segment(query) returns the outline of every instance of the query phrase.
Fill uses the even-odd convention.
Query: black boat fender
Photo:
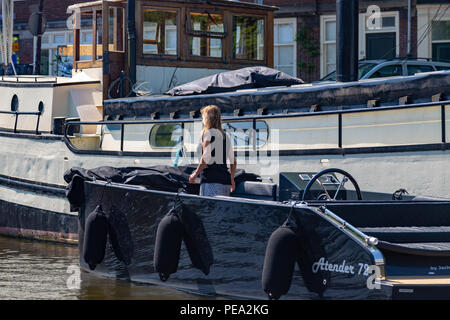
[[[283,225],[271,233],[266,250],[262,275],[262,287],[270,299],[279,299],[283,295],[287,294],[291,285],[295,264],[298,259],[297,254],[299,250],[297,234],[294,228]]]
[[[98,264],[100,264],[104,260],[107,239],[108,223],[106,216],[102,209],[101,205],[98,205],[92,213],[87,217],[85,224],[85,230],[83,248],[83,257],[85,261],[89,266],[90,270],[94,270]]]
[[[155,271],[159,272],[161,280],[166,281],[171,274],[177,271],[180,255],[181,242],[184,241],[187,250],[193,266],[201,271],[207,276],[214,259],[212,249],[203,224],[201,219],[184,204],[178,194],[172,208],[167,215],[163,218],[158,226],[155,245],[154,260]]]
[[[168,214],[166,214],[160,222],[157,229],[154,253],[154,267],[156,272],[158,272],[161,280],[166,281],[169,277],[169,276],[177,271],[179,262],[181,245],[183,233],[183,225],[176,214],[175,215],[172,209]]]

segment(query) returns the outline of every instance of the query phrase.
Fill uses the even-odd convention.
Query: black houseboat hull
[[[84,182],[84,201],[79,216],[80,220],[79,237],[80,264],[83,269],[105,276],[125,278],[134,281],[161,285],[205,295],[215,295],[245,299],[266,299],[267,295],[262,288],[262,275],[267,243],[273,231],[280,227],[287,218],[292,206],[274,202],[244,199],[199,197],[194,195],[180,194],[180,201],[201,219],[213,252],[214,262],[207,276],[197,269],[193,268],[185,246],[182,246],[178,270],[165,282],[161,281],[154,267],[154,258],[155,238],[159,222],[172,208],[177,198],[175,193],[148,190],[122,185],[107,185],[97,182]],[[305,286],[305,281],[296,265],[289,292],[282,299],[388,299],[392,297],[392,286],[383,284],[377,289],[369,289],[368,283],[372,283],[366,268],[377,264],[383,259],[380,251],[372,246],[368,246],[350,231],[339,226],[337,222],[320,213],[319,209],[304,206],[295,208],[293,216],[304,225],[309,239],[315,239],[314,263],[310,267],[317,272],[326,264],[337,266],[333,271],[325,272],[322,281],[326,286],[322,295],[309,291]],[[126,222],[131,238],[121,246],[126,249],[132,261],[128,265],[118,260],[111,244],[111,239],[107,242],[105,259],[92,271],[83,257],[86,219],[100,203],[106,214],[113,212],[122,216],[120,220]]]

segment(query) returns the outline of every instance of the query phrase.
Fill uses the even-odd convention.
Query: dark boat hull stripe
[[[0,185],[14,188],[15,189],[26,191],[30,191],[40,195],[49,195],[58,197],[65,198],[65,186],[40,182],[33,181],[9,176],[0,174]]]

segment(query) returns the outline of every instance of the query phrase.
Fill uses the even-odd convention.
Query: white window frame
[[[324,15],[320,17],[320,70],[321,78],[327,75],[327,69],[326,67],[327,63],[326,46],[331,44],[335,44],[336,46],[336,40],[334,41],[326,41],[326,29],[325,27],[327,22],[331,22],[336,21],[336,16],[334,15]]]
[[[382,18],[387,17],[395,17],[395,27],[386,27],[379,30],[367,30],[366,25],[366,19],[371,14],[363,13],[359,15],[359,21],[360,31],[363,30],[364,32],[359,32],[359,44],[360,42],[359,48],[360,50],[359,55],[359,59],[364,59],[366,56],[366,35],[376,33],[391,33],[396,32],[396,49],[395,56],[399,56],[400,52],[400,34],[399,23],[400,25],[399,16],[399,11],[381,11]]]
[[[433,44],[445,44],[450,43],[450,39],[444,40],[433,40],[432,33],[432,27],[430,30],[430,36],[431,40],[430,47],[430,58],[434,57],[433,56]],[[450,9],[448,9],[446,13],[447,14],[441,17],[443,18],[439,18],[439,22],[441,22],[450,21],[450,15],[449,13]],[[429,22],[432,23],[432,21]]]
[[[430,27],[428,32],[424,33],[427,29],[428,24],[431,24],[436,14],[440,7],[440,5],[417,5],[417,40],[424,38],[422,42],[417,45],[418,49],[418,57],[423,58],[427,58],[432,59],[432,49],[433,43],[448,43],[448,41],[432,41],[432,30]],[[438,14],[439,21],[450,21],[450,9],[448,9],[444,15]],[[441,5],[441,13],[446,9],[446,4]]]
[[[381,11],[381,17],[395,17],[395,27],[389,27],[383,28],[379,30],[366,30],[366,17],[369,15],[366,13],[359,13],[359,59],[364,59],[366,56],[366,35],[372,33],[385,33],[396,32],[396,51],[395,53],[398,57],[400,50],[400,31],[399,11]],[[336,15],[322,15],[320,18],[320,68],[321,78],[327,75],[326,68],[326,52],[325,48],[327,44],[335,44],[336,42],[331,41],[325,42],[325,33],[326,31],[325,26],[326,22],[331,21],[336,21]]]
[[[293,46],[293,76],[297,78],[297,43],[296,39],[297,31],[297,19],[295,18],[276,18],[278,19],[274,19],[274,57],[275,55],[275,51],[278,47],[285,46]],[[282,24],[291,24],[292,26],[292,33],[293,37],[292,42],[288,43],[278,43],[278,39],[277,26]],[[274,68],[276,68],[280,66],[285,67],[290,67],[290,65],[275,65],[275,62],[274,64]]]

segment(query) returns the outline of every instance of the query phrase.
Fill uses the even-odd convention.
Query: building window
[[[145,9],[143,15],[143,54],[150,54],[177,55],[177,11],[165,11],[150,9]]]
[[[364,39],[365,43],[365,58],[370,60],[381,59],[392,59],[399,55],[399,51],[398,12],[381,12],[381,23],[379,27],[375,28],[369,25],[372,20],[369,15],[364,14],[365,28],[364,27],[365,33]]]
[[[80,39],[81,44],[92,45],[93,42],[93,38],[92,31],[88,31],[90,32],[83,32],[81,35],[81,41]]]
[[[40,73],[43,75],[50,75],[50,67],[51,63],[49,58],[50,52],[50,50],[43,49],[41,50],[40,63],[41,64]]]
[[[374,28],[368,24],[371,23],[370,16],[365,13],[359,14],[359,46],[360,58],[371,59],[388,59],[399,55],[399,16],[398,12],[381,12],[381,23],[379,28]],[[336,16],[321,16],[321,76],[323,77],[336,70]]]
[[[264,19],[262,18],[250,16],[233,16],[233,59],[256,60],[264,60]]]
[[[73,39],[73,33],[70,31],[63,32],[59,31],[47,32],[43,35],[42,40],[41,63],[41,74],[63,76],[71,76],[72,62],[73,58],[72,55],[66,56],[61,54],[58,49],[61,48],[72,45]],[[84,41],[92,41],[92,33],[90,39],[86,31]]]
[[[433,60],[446,62],[450,62],[450,21],[432,21],[432,54]]]
[[[66,35],[64,34],[55,34],[53,40],[54,43],[57,44],[63,44],[63,46],[66,42]]]
[[[286,73],[295,77],[297,72],[296,63],[296,19],[276,19],[274,22],[274,68],[278,70]]]
[[[322,17],[321,26],[321,42],[322,66],[321,71],[322,77],[336,70],[336,19],[334,15],[329,17]]]

